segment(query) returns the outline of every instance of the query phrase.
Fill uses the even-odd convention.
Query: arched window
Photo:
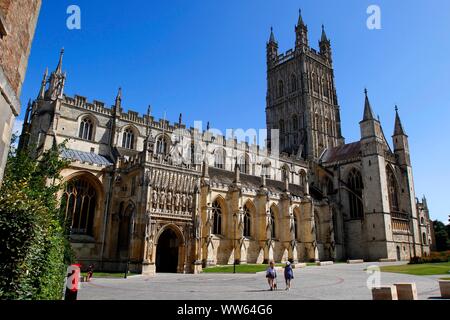
[[[67,185],[62,198],[62,208],[64,211],[66,220],[69,220],[70,230],[71,234],[88,235],[93,235],[93,225],[97,200],[97,195],[94,187],[86,180],[82,178],[77,178],[70,181]]]
[[[88,140],[92,140],[93,136],[93,130],[94,128],[92,120],[88,117],[86,117],[81,121],[79,131],[79,138],[81,139]]]
[[[280,98],[284,96],[284,84],[282,80],[281,79],[278,83],[278,98]]]
[[[128,149],[134,149],[135,143],[135,136],[133,130],[130,128],[129,128],[124,131],[122,141],[122,147]]]
[[[213,234],[220,235],[222,234],[222,209],[220,203],[217,201],[216,200],[213,204],[212,210],[213,218]]]
[[[250,174],[250,160],[248,154],[245,154],[240,157],[239,164],[240,172],[246,174]]]
[[[284,120],[280,120],[279,123],[279,128],[280,134],[284,134],[285,132],[285,125]]]
[[[298,131],[299,125],[298,119],[297,115],[294,115],[293,118],[293,131],[296,131],[294,132]]]
[[[168,153],[168,145],[169,145],[166,137],[165,136],[161,136],[157,139],[156,148],[156,153],[164,155]]]
[[[268,162],[263,163],[262,168],[262,175],[265,176],[266,179],[271,179],[271,165],[270,161],[266,161]]]
[[[299,238],[298,229],[298,224],[297,217],[294,213],[293,221],[294,219],[293,223],[294,221],[294,235],[295,239],[298,239]]]
[[[387,176],[388,188],[389,200],[391,212],[398,212],[399,210],[399,205],[397,193],[397,186],[394,174],[391,168],[387,167]]]
[[[129,249],[130,241],[130,235],[132,219],[134,209],[134,205],[130,203],[124,210],[124,204],[122,201],[121,206],[121,211],[119,214],[120,223],[119,227],[118,240],[118,248],[119,252],[122,251],[126,251]]]
[[[292,74],[291,77],[291,92],[293,92],[297,91],[298,85],[298,83],[297,78],[295,74]]]
[[[215,158],[214,167],[220,169],[225,169],[226,167],[226,151],[223,149],[217,149],[215,153]]]
[[[270,210],[270,225],[271,239],[277,238],[276,237],[276,224],[275,215],[275,211],[273,207],[271,207]]]
[[[424,225],[424,219],[422,216],[420,220],[422,225]]]
[[[364,213],[362,198],[363,184],[362,177],[359,171],[353,169],[350,173],[348,177],[348,181],[347,182],[349,190],[348,195],[349,193],[349,201],[350,215],[351,219],[359,219],[363,217]]]
[[[244,209],[244,237],[250,237],[251,235],[251,217],[250,208],[246,205]]]
[[[423,244],[426,245],[427,245],[427,239],[425,231],[422,235]]]

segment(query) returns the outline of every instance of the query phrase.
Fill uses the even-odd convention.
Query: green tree
[[[56,195],[62,187],[60,173],[63,168],[67,167],[68,162],[59,157],[60,151],[64,144],[54,147],[46,152],[37,160],[31,157],[27,151],[17,151],[13,146],[10,152],[0,193],[0,299],[61,299],[65,277],[65,271],[67,264],[71,263],[73,257],[68,239],[67,227],[59,209],[58,201]]]
[[[435,220],[433,223],[434,230],[436,243],[436,250],[439,251],[443,251],[450,250],[450,243],[448,231],[448,226],[446,226],[440,221]]]

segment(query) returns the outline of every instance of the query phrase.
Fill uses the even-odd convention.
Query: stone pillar
[[[194,228],[193,234],[194,232],[193,239],[193,248],[192,248],[194,260],[193,262],[192,271],[195,275],[202,272],[202,233],[203,225],[201,217],[200,198],[200,192],[197,188],[194,198],[194,209],[193,207],[194,215],[194,223],[193,230]]]

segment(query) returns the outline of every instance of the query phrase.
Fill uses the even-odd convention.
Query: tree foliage
[[[439,251],[443,251],[450,250],[450,237],[449,233],[450,229],[449,226],[446,226],[440,221],[435,220],[433,223],[434,230],[436,243],[436,250]]]
[[[5,171],[4,179],[0,191],[0,299],[61,299],[64,285],[66,265],[72,262],[72,255],[67,235],[64,219],[61,215],[56,195],[62,187],[60,174],[61,170],[67,166],[68,162],[59,158],[60,150],[65,144],[51,148],[37,160],[31,157],[27,151],[16,151],[12,146]]]

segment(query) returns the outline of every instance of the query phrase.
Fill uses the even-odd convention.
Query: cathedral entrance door
[[[396,247],[397,255],[397,260],[400,261],[401,261],[401,251],[399,246]]]
[[[169,228],[160,235],[157,246],[156,257],[156,272],[161,273],[177,273],[178,265],[178,261],[180,241],[176,233],[171,229]]]

